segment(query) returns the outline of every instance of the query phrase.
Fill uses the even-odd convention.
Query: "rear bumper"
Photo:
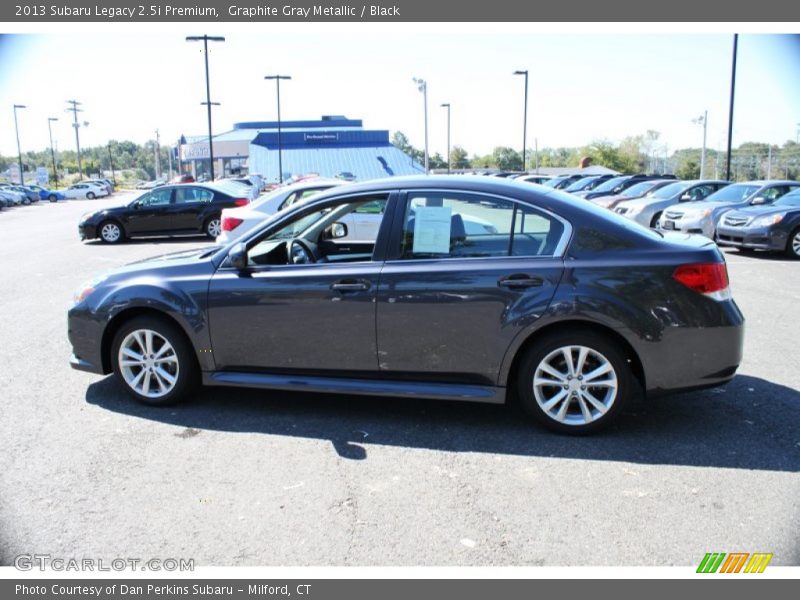
[[[787,236],[785,232],[768,228],[753,228],[731,227],[722,225],[717,228],[716,237],[716,241],[718,245],[744,248],[779,251],[785,249],[787,242]]]
[[[725,383],[733,378],[742,360],[744,336],[744,317],[733,300],[719,302],[707,300],[717,305],[716,309],[709,306],[710,310],[722,312],[715,317],[716,325],[703,327],[668,327],[662,330],[660,339],[654,340],[640,354],[643,364],[648,394],[652,394],[710,387]]]

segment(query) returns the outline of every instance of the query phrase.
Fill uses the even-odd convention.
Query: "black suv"
[[[220,216],[222,209],[247,205],[249,191],[243,184],[231,182],[220,182],[205,184],[180,184],[159,187],[139,197],[127,205],[105,209],[84,215],[78,227],[81,240],[98,238],[104,242],[113,244],[124,241],[127,237],[144,236],[203,234],[215,239],[221,232]]]

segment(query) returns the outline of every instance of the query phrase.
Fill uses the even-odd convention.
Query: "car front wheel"
[[[95,194],[92,192],[88,192],[86,195],[87,199],[93,199],[95,198]]]
[[[790,235],[787,243],[786,252],[788,256],[795,259],[800,260],[800,228],[796,228]]]
[[[48,196],[49,201],[52,202],[56,202],[57,200],[57,196],[53,194],[52,194]]]
[[[124,240],[124,232],[119,224],[113,221],[107,221],[102,223],[99,229],[100,237],[101,240],[106,243],[113,244],[118,243]]]
[[[593,332],[569,332],[550,336],[535,343],[522,359],[518,373],[517,390],[523,409],[545,427],[557,432],[578,435],[592,433],[611,425],[630,395],[632,375],[628,362],[616,344]]]
[[[183,334],[174,324],[163,318],[147,316],[142,316],[134,319],[123,325],[116,334],[112,346],[112,357],[115,373],[127,392],[141,403],[152,405],[166,405],[174,403],[184,398],[189,394],[197,379],[197,369],[195,360],[190,347]]]

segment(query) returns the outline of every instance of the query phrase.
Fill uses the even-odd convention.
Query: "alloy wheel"
[[[124,381],[134,392],[148,398],[155,399],[160,398],[170,393],[174,388],[178,380],[179,372],[179,363],[176,351],[167,339],[157,332],[149,329],[138,329],[127,335],[123,340],[120,346],[118,356],[119,369]]]
[[[221,233],[221,222],[220,218],[212,218],[208,223],[206,229],[208,236],[214,238],[218,237]]]
[[[121,236],[121,229],[117,224],[113,223],[107,223],[102,226],[101,231],[101,236],[104,241],[111,243],[117,242]]]
[[[611,362],[603,354],[589,347],[577,345],[571,345],[557,348],[545,356],[538,365],[534,373],[533,382],[534,397],[541,410],[550,418],[562,424],[575,426],[589,424],[602,418],[611,408],[617,397],[619,385],[617,374]]]
[[[798,230],[792,238],[791,243],[792,251],[796,257],[800,258],[800,230]]]

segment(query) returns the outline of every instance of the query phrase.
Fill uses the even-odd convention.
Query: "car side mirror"
[[[760,196],[753,199],[750,204],[753,205],[762,205],[767,204],[767,199],[761,196]]]
[[[338,239],[346,237],[348,234],[348,228],[346,224],[341,222],[335,222],[326,229],[326,233],[325,237],[328,239]]]
[[[233,246],[228,255],[229,262],[232,267],[240,271],[247,269],[248,265],[247,250],[245,244],[240,242]]]

